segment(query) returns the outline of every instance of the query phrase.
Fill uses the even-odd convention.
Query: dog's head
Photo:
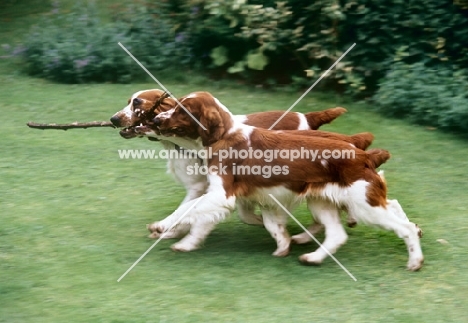
[[[180,104],[176,102],[173,108],[167,111],[159,113],[153,120],[153,129],[157,129],[161,135],[168,137],[182,137],[192,139],[196,139],[201,138],[203,146],[207,146],[221,139],[224,133],[233,126],[232,116],[228,110],[215,98],[209,92],[194,92],[178,100]]]
[[[145,90],[134,93],[128,101],[128,103],[126,107],[112,116],[110,120],[116,127],[123,128],[120,132],[121,137],[128,139],[140,136],[135,130],[135,127],[151,124],[154,117],[161,112],[171,109],[174,105],[175,101],[169,97],[167,93],[158,89],[153,89],[151,90]]]

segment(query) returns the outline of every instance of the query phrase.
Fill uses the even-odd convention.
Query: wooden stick
[[[94,127],[111,127],[116,128],[111,122],[105,121],[95,121],[93,122],[86,122],[82,123],[80,122],[76,122],[65,124],[56,124],[54,123],[50,124],[46,124],[31,122],[27,122],[27,126],[31,128],[40,129],[44,130],[45,129],[54,129],[65,130],[77,128],[82,128],[82,129]]]

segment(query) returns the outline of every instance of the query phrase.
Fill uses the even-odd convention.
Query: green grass
[[[154,241],[147,238],[145,224],[162,218],[171,213],[183,197],[184,191],[165,171],[164,161],[147,160],[119,160],[117,150],[157,148],[159,144],[140,139],[124,140],[112,128],[60,131],[43,131],[27,129],[26,121],[59,122],[105,120],[124,106],[128,97],[137,90],[156,87],[154,83],[123,85],[61,85],[23,76],[15,71],[17,66],[8,60],[0,60],[0,110],[3,116],[0,131],[0,202],[1,208],[0,243],[0,322],[464,322],[468,311],[465,298],[468,285],[467,248],[468,235],[466,194],[468,190],[467,165],[468,143],[456,137],[379,116],[368,106],[347,101],[336,96],[311,92],[294,110],[303,112],[343,105],[350,111],[323,129],[348,133],[371,131],[377,136],[373,146],[389,149],[393,157],[383,166],[389,185],[389,196],[399,200],[411,220],[420,225],[425,232],[421,242],[427,263],[419,273],[405,271],[407,255],[403,241],[392,233],[361,226],[347,230],[350,240],[335,255],[359,281],[355,282],[329,258],[319,267],[300,266],[296,257],[314,249],[315,245],[293,246],[290,257],[279,259],[270,256],[276,245],[265,229],[241,224],[236,216],[219,225],[210,236],[201,250],[185,254],[172,252],[169,247],[173,241],[162,241],[118,284],[118,279]],[[260,89],[216,83],[188,74],[179,81],[161,79],[173,93],[179,96],[195,90],[206,90],[213,93],[235,113],[287,109],[301,93],[270,92]],[[309,213],[302,207],[294,212],[302,223],[309,223]],[[289,230],[296,234],[301,229],[291,221]]]

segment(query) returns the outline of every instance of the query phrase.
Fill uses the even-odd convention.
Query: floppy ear
[[[205,130],[199,125],[197,125],[199,134],[202,140],[203,146],[208,146],[220,140],[225,131],[224,124],[218,109],[212,106],[202,105],[200,110],[201,114],[199,120],[202,125],[207,129]]]
[[[168,111],[176,106],[176,104],[175,100],[170,97],[167,97],[162,99],[158,102],[156,102],[154,111],[156,115],[162,112]]]

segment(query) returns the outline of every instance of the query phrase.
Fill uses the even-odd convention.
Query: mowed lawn
[[[59,85],[21,76],[1,75],[0,105],[2,113],[0,169],[0,202],[2,207],[0,233],[0,321],[5,322],[408,322],[462,322],[468,312],[465,296],[468,287],[467,256],[467,142],[449,135],[381,117],[368,106],[342,101],[337,97],[310,93],[294,110],[303,112],[343,105],[350,111],[323,129],[348,133],[371,131],[377,136],[373,146],[391,150],[392,158],[382,167],[386,172],[391,198],[397,198],[410,218],[424,229],[422,244],[426,259],[425,265],[420,272],[412,273],[405,270],[407,255],[403,241],[391,233],[363,226],[347,230],[350,240],[335,255],[357,279],[355,283],[333,260],[327,259],[321,267],[304,267],[297,262],[298,255],[314,250],[317,245],[293,246],[290,257],[280,258],[271,257],[276,245],[265,229],[241,224],[235,215],[217,227],[201,250],[189,253],[176,253],[168,249],[172,241],[161,241],[121,282],[116,281],[155,241],[147,238],[145,224],[164,217],[172,212],[184,196],[183,190],[165,171],[165,162],[161,160],[120,160],[117,149],[160,149],[158,144],[142,139],[124,140],[112,128],[62,131],[28,129],[25,122],[60,122],[106,120],[125,105],[128,97],[137,90],[155,87],[154,83],[123,85]],[[213,82],[186,84],[171,82],[166,86],[178,96],[194,90],[209,90],[236,113],[287,109],[301,93],[280,93],[245,87],[214,86]],[[294,212],[303,224],[309,224],[310,217],[304,206]],[[289,228],[292,233],[300,232],[300,228],[291,221]]]

